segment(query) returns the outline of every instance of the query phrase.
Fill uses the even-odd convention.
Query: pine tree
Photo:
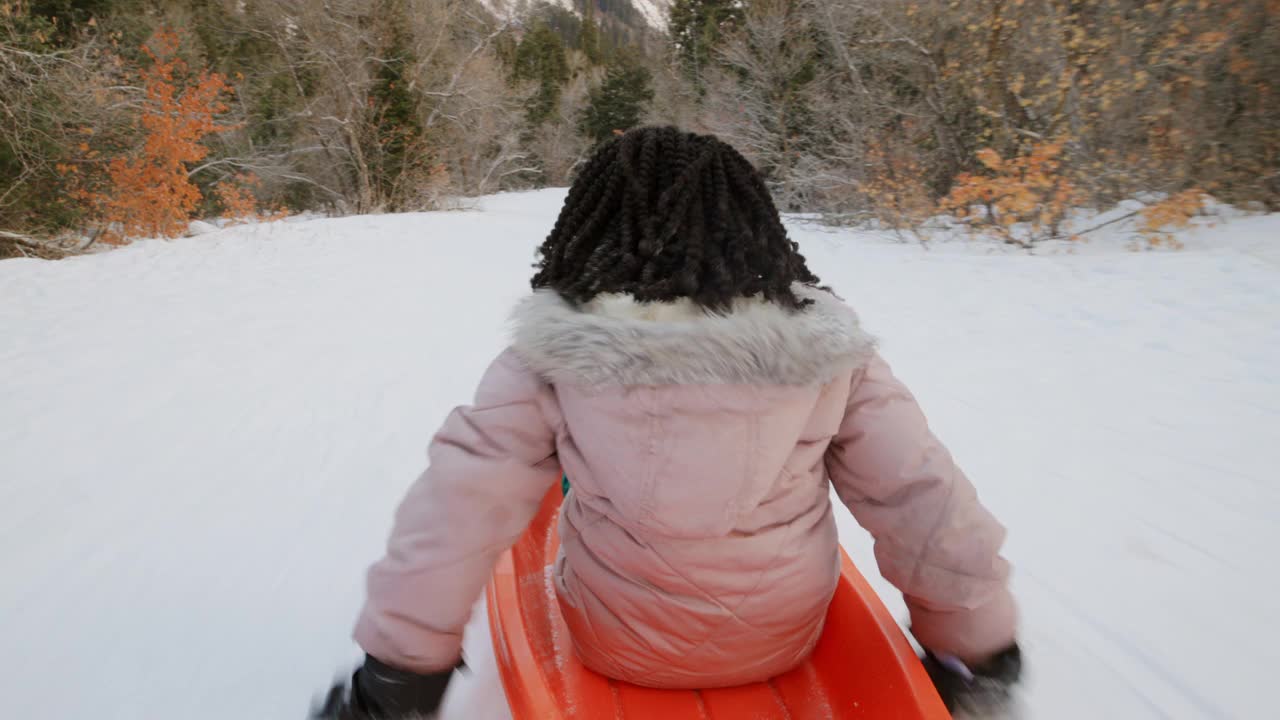
[[[516,80],[536,82],[539,89],[528,109],[528,120],[531,127],[540,125],[554,114],[559,102],[562,86],[569,81],[570,70],[563,43],[557,33],[544,22],[538,21],[521,41],[516,51],[514,74]]]
[[[75,37],[91,20],[95,21],[108,14],[114,9],[118,12],[123,9],[136,12],[140,9],[133,6],[137,3],[106,0],[36,0],[28,3],[4,3],[0,4],[0,11],[17,15],[20,20],[22,16],[39,21],[45,26],[35,34],[44,42],[57,46],[63,46],[73,41]]]
[[[408,23],[395,21],[397,15],[402,20],[404,8],[398,5],[389,8],[394,12],[389,32],[389,42],[376,75],[376,81],[370,93],[375,130],[373,140],[376,146],[369,149],[367,155],[374,164],[374,178],[378,186],[378,195],[390,204],[390,209],[397,210],[394,194],[402,178],[425,160],[421,156],[424,130],[418,114],[418,96],[413,90],[406,71],[412,66],[411,41],[405,29]]]
[[[609,65],[604,81],[590,92],[588,103],[579,120],[579,129],[581,133],[597,142],[603,141],[615,134],[631,129],[639,124],[649,103],[653,101],[654,93],[651,86],[652,76],[648,68],[625,56],[621,56]]]
[[[739,0],[676,0],[670,10],[668,30],[676,55],[690,77],[700,85],[704,69],[714,56],[714,51],[723,35],[738,25],[743,17],[743,3]]]
[[[579,41],[582,52],[592,64],[599,64],[603,59],[599,28],[596,17],[596,0],[587,0],[581,24],[581,31]]]

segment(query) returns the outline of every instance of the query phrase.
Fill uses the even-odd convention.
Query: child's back
[[[586,665],[612,677],[658,687],[711,687],[765,680],[802,662],[816,641],[839,574],[838,542],[829,499],[829,482],[875,539],[879,568],[908,598],[914,635],[932,652],[980,665],[1013,645],[1016,609],[1006,587],[1008,567],[997,553],[1004,534],[929,429],[913,398],[878,356],[852,310],[818,283],[789,239],[757,174],[736,152],[715,139],[653,129],[631,133],[600,150],[582,172],[543,251],[534,293],[515,310],[513,344],[487,372],[472,406],[455,411],[432,443],[431,464],[401,506],[387,556],[373,568],[356,638],[371,656],[399,669],[429,674],[448,669],[458,660],[461,630],[498,557],[523,531],[562,469],[573,482],[560,519],[562,550],[552,574],[575,645]]]
[[[708,315],[693,307],[664,306],[662,318],[646,319],[653,307],[613,299],[575,310],[553,293],[538,293],[518,312],[515,352],[537,375],[552,380],[558,457],[573,483],[561,519],[562,554],[554,576],[576,647],[586,664],[607,675],[646,685],[688,687],[732,685],[769,678],[793,667],[813,648],[838,576],[839,555],[824,463],[825,452],[844,415],[852,366],[864,366],[874,350],[843,303],[823,291],[797,290],[816,302],[799,315],[762,301],[741,301],[728,315]]]

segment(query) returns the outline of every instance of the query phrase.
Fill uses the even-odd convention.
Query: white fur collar
[[[825,382],[842,371],[863,366],[874,351],[875,341],[862,330],[854,311],[835,296],[823,290],[797,285],[796,294],[815,302],[797,313],[755,297],[738,300],[728,314],[707,313],[688,300],[665,303],[640,303],[626,295],[605,295],[577,309],[553,291],[538,290],[519,304],[513,314],[513,349],[534,371],[550,381],[583,385],[751,384],[802,385]]]

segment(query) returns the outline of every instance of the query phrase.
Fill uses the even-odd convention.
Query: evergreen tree
[[[48,22],[47,29],[39,35],[52,45],[62,45],[72,40],[77,33],[90,20],[97,22],[111,13],[113,5],[124,6],[115,9],[137,12],[136,2],[118,2],[114,3],[110,0],[34,0],[23,7],[23,3],[18,3],[16,8],[10,9],[9,4],[4,4],[4,12],[15,12],[20,18],[24,15]]]
[[[618,132],[624,132],[638,125],[654,95],[651,85],[652,76],[648,68],[625,56],[621,56],[609,65],[604,81],[590,92],[588,102],[579,120],[579,129],[581,133],[597,142],[602,142]]]
[[[418,112],[419,99],[411,88],[410,80],[406,75],[413,62],[410,48],[411,40],[405,30],[404,7],[398,3],[390,7],[389,41],[376,75],[376,81],[370,93],[373,116],[375,146],[369,154],[373,163],[380,196],[391,205],[390,209],[397,210],[394,193],[403,175],[422,163],[420,153],[424,131]]]
[[[587,0],[581,24],[581,30],[579,42],[582,52],[592,64],[598,64],[602,61],[603,57],[600,39],[600,33],[596,17],[596,7],[595,0]]]
[[[581,36],[583,29],[583,20],[578,14],[560,6],[539,3],[524,20],[531,24],[544,23],[557,34],[566,49],[581,50]]]
[[[723,35],[740,23],[743,16],[743,3],[739,0],[676,0],[670,11],[668,30],[676,55],[690,77],[700,84],[703,70],[711,60],[715,49]]]
[[[540,125],[553,115],[559,102],[562,87],[569,80],[570,70],[563,43],[558,34],[545,23],[538,21],[522,40],[516,50],[514,74],[516,80],[530,81],[538,84],[538,90],[528,110],[528,119],[531,126]]]

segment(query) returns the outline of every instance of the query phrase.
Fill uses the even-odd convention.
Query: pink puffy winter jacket
[[[624,296],[604,296],[578,309],[551,292],[536,292],[516,309],[514,343],[487,371],[472,406],[455,410],[431,444],[429,466],[399,508],[387,555],[369,571],[367,604],[357,624],[356,639],[367,652],[389,664],[424,672],[452,666],[460,654],[461,631],[501,552],[514,544],[563,468],[573,483],[560,517],[561,555],[551,571],[577,651],[589,667],[618,679],[655,687],[715,687],[767,679],[798,665],[815,645],[840,567],[828,482],[873,537],[880,572],[906,595],[914,634],[927,648],[978,661],[1014,640],[1016,608],[1006,586],[1008,565],[998,554],[1004,533],[934,435],[912,396],[879,357],[852,310],[828,292],[803,287],[797,292],[815,302],[798,314],[759,300],[742,300],[728,314],[706,314],[688,303],[639,304]]]

